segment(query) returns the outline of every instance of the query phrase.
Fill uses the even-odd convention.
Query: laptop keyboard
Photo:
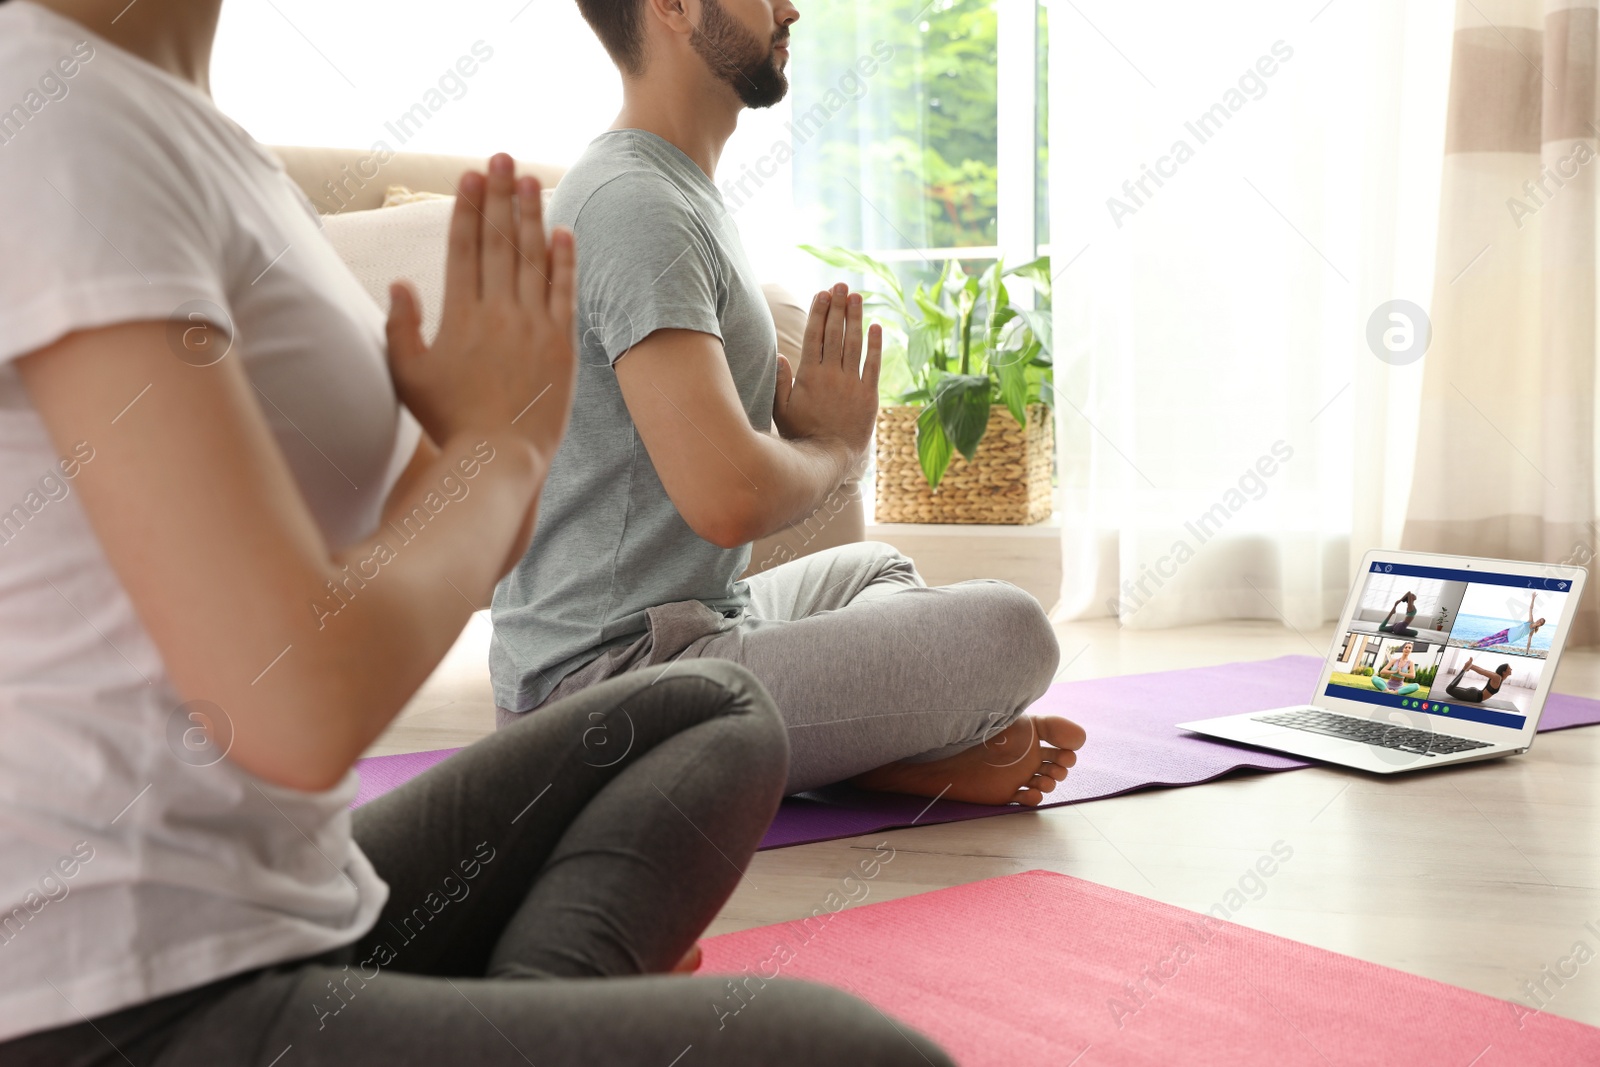
[[[1346,739],[1384,748],[1424,755],[1449,754],[1490,747],[1489,743],[1461,737],[1316,710],[1297,710],[1254,716],[1254,721]]]

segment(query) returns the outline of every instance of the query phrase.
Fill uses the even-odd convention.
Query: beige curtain
[[[1595,0],[1459,0],[1457,14],[1432,315],[1434,335],[1424,366],[1415,474],[1402,542],[1405,548],[1593,566],[1600,549],[1596,520],[1596,172],[1597,13]],[[1600,593],[1591,590],[1580,607],[1572,640],[1589,644],[1600,638]]]

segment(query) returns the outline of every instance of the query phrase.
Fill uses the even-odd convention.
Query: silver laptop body
[[[1181,723],[1180,728],[1216,738],[1381,774],[1392,774],[1520,753],[1530,748],[1587,575],[1582,567],[1378,550],[1369,553],[1342,612],[1340,626],[1308,704]]]

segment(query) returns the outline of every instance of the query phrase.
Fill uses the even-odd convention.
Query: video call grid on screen
[[[1380,562],[1372,564],[1343,640],[1335,650],[1326,696],[1438,715],[1519,730],[1526,724],[1557,629],[1563,619],[1570,583],[1566,579]]]

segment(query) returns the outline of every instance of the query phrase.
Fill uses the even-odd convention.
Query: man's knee
[[[1011,583],[997,580],[985,579],[962,583],[962,588],[971,590],[976,610],[966,614],[976,629],[981,629],[993,644],[988,653],[996,664],[1005,666],[1008,675],[1022,681],[1036,698],[1049,685],[1059,664],[1060,649],[1052,624],[1037,599]]]
[[[878,575],[893,573],[902,573],[908,576],[915,576],[917,572],[913,560],[895,547],[887,543],[874,541],[863,541],[841,546],[832,550],[850,559],[857,570]]]

